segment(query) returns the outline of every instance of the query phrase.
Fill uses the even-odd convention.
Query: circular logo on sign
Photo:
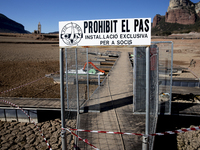
[[[74,23],[71,23],[73,22],[67,24],[62,28],[61,33],[61,38],[65,44],[70,45],[75,45],[79,43],[83,37],[82,29],[81,28],[78,24]]]

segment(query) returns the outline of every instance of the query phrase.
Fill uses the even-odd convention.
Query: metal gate
[[[149,49],[149,54],[147,54],[147,48],[143,47],[136,47],[134,51],[134,69],[133,73],[134,79],[133,89],[134,93],[133,102],[133,112],[136,114],[150,114],[146,119],[146,130],[146,134],[152,134],[156,132],[157,120],[159,113],[166,114],[171,114],[171,100],[172,84],[172,80],[173,58],[173,42],[153,42]],[[150,137],[149,142],[149,149],[153,150],[154,137]],[[146,99],[148,99],[146,94],[147,82],[149,80],[149,100],[148,105]],[[148,72],[147,68],[148,68],[147,64],[148,60],[149,58],[149,78],[145,78]],[[171,83],[167,85],[163,85],[162,82],[166,82]]]

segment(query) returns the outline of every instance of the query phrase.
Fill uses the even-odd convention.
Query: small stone
[[[28,127],[27,126],[24,130],[24,132],[27,132],[31,130],[32,132],[32,129]]]
[[[51,145],[52,144],[58,143],[58,138],[56,137],[51,137],[49,141],[50,141]]]
[[[48,130],[48,128],[50,128],[52,126],[50,122],[49,122],[45,124],[44,123],[43,128],[44,128]]]
[[[54,132],[53,132],[51,136],[53,137],[57,137],[61,134],[60,133],[56,131]]]
[[[16,139],[13,141],[16,143],[23,141],[26,139],[25,136],[26,135],[18,135]]]
[[[18,126],[16,125],[20,123],[18,122],[12,122],[10,123],[11,127],[16,126]]]
[[[2,143],[2,147],[6,147],[8,150],[12,144],[12,143],[7,142],[3,144]]]
[[[36,138],[35,143],[34,141],[33,145],[37,145],[36,146],[40,144],[42,141],[42,139]]]
[[[29,147],[29,150],[36,150],[36,148],[34,147]]]
[[[35,142],[35,135],[31,135],[26,138],[27,142],[27,143],[32,144]]]
[[[8,147],[1,147],[1,150],[8,150]]]
[[[26,132],[25,134],[27,137],[32,134],[35,134],[33,130]]]
[[[15,136],[16,135],[19,133],[19,130],[12,130],[11,133],[11,135]]]
[[[4,128],[8,128],[10,125],[7,121],[6,123],[5,121]]]
[[[59,149],[60,147],[60,145],[58,144],[52,144],[51,147],[53,149]]]
[[[4,136],[6,138],[4,139],[8,141],[11,136],[12,138],[12,135],[10,134],[8,134]],[[3,140],[3,139],[2,138],[2,140]]]
[[[25,147],[23,148],[27,149],[31,146],[28,144],[27,144],[23,146]]]
[[[11,133],[11,130],[6,130],[6,133],[9,134]]]
[[[5,130],[0,130],[1,132],[0,131],[0,136],[6,135],[7,134]]]
[[[21,141],[19,143],[18,141],[18,145],[21,147],[24,147],[27,143],[25,141]]]
[[[40,143],[37,147],[36,145],[36,149],[41,150],[46,150],[48,148],[46,143],[44,142]]]
[[[28,126],[29,128],[34,129],[35,127],[35,125],[33,124],[29,124]]]
[[[3,140],[2,139],[1,144],[7,143],[7,140]]]
[[[15,144],[16,145],[12,145],[9,149],[10,150],[15,150],[19,149],[19,145]]]

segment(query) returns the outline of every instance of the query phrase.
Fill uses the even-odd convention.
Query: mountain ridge
[[[170,0],[169,4],[168,9],[165,15],[161,16],[163,15],[158,14],[154,17],[153,21],[152,30],[152,35],[168,35],[174,33],[188,33],[193,31],[194,32],[199,32],[200,30],[199,26],[200,24],[200,2],[196,3],[194,3],[189,0]]]
[[[25,30],[23,25],[7,17],[3,14],[0,13],[0,33],[30,33],[30,32]]]

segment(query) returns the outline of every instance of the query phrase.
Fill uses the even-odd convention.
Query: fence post
[[[61,118],[62,128],[65,128],[65,110],[64,95],[64,76],[63,61],[63,50],[61,47],[60,52],[60,89],[61,105]],[[67,145],[66,138],[66,131],[64,130],[61,131],[62,145],[62,150],[66,150]]]
[[[77,52],[77,47],[75,50],[75,55],[76,69],[76,83],[77,97],[77,116],[79,113],[79,89],[78,76],[78,65]]]
[[[66,68],[66,87],[67,101],[67,109],[69,109],[69,102],[68,89],[68,67],[67,54],[67,48],[65,48],[65,54]]]
[[[143,138],[143,150],[148,150],[149,148],[149,136],[148,138],[149,132],[149,125],[150,111],[149,107],[150,91],[150,49],[148,46],[146,49],[146,119],[145,134]]]
[[[169,113],[171,116],[171,106],[172,92],[172,81],[173,67],[173,42],[171,42],[171,70],[170,83],[170,95],[169,104],[170,102],[169,109]]]
[[[100,86],[100,75],[98,73],[98,86]]]
[[[136,89],[135,91],[136,83],[136,72],[137,60],[136,62],[137,56],[137,51],[135,47],[133,49],[133,53],[134,57],[132,58],[134,58],[133,63],[133,96],[137,96],[136,95]],[[134,97],[133,98],[133,112],[135,112],[136,103],[134,99]]]
[[[88,101],[90,97],[89,92],[89,70],[88,57],[88,48],[86,48],[87,62],[87,99]]]

